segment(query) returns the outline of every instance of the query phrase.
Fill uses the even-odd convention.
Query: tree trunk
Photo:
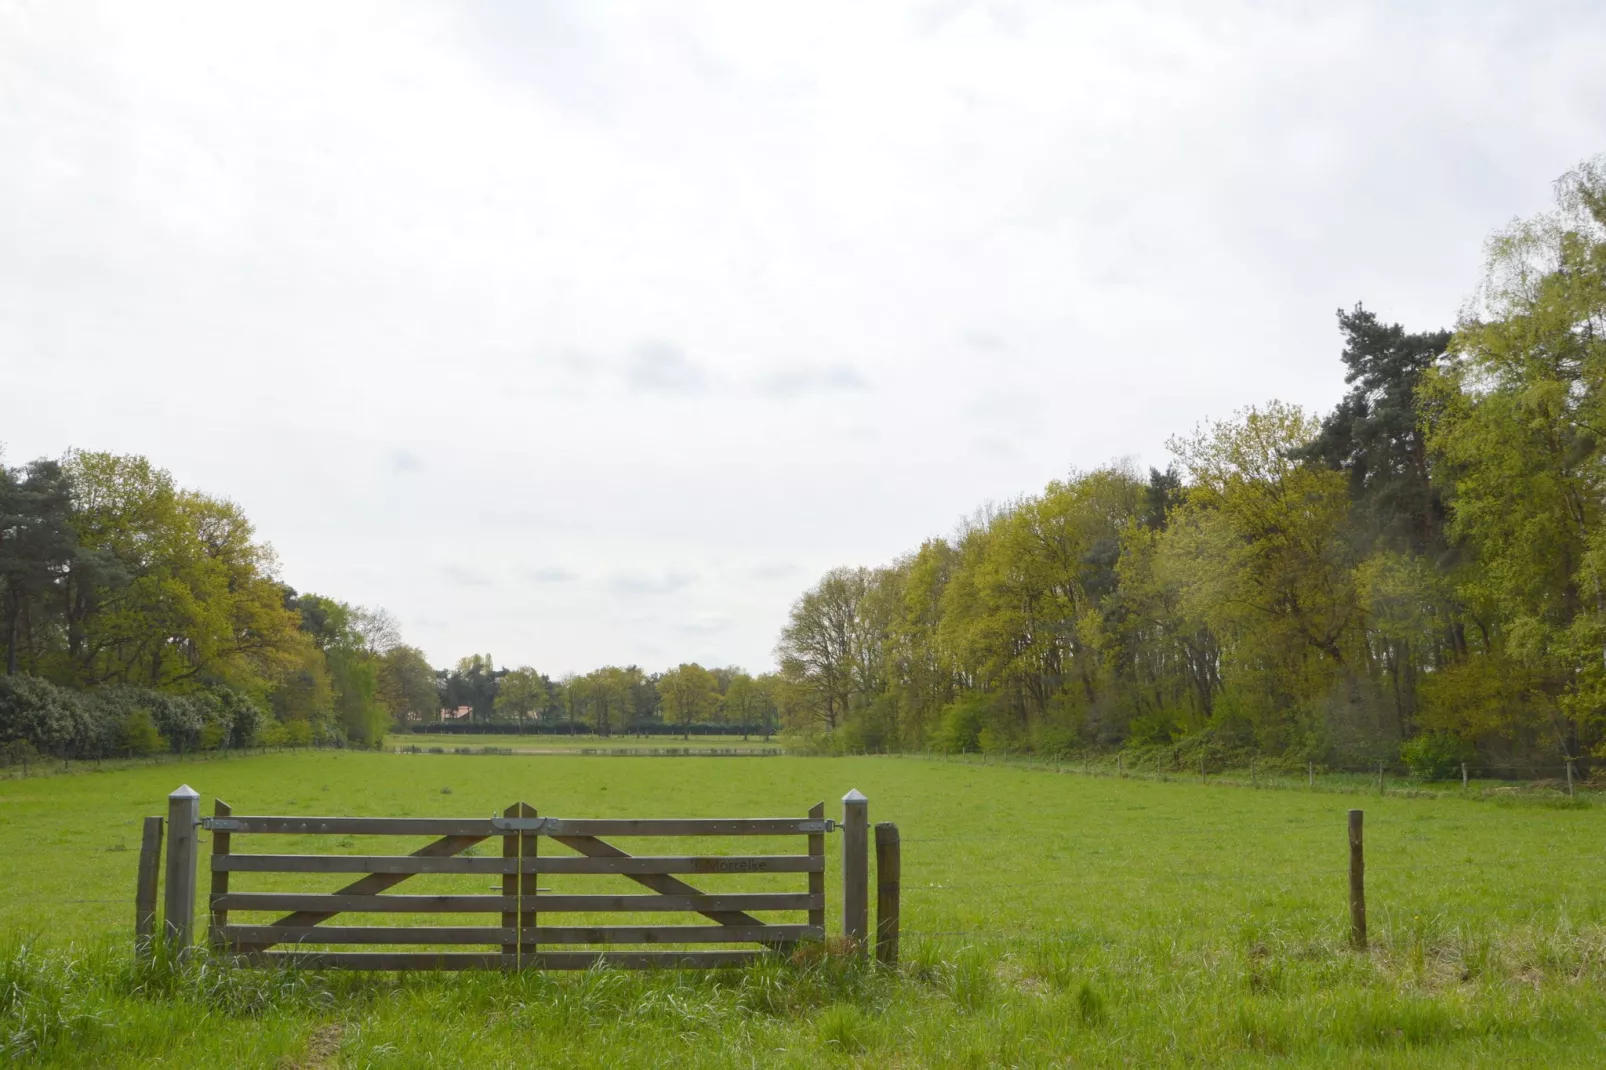
[[[14,598],[8,622],[6,674],[14,675],[16,671],[16,646],[18,617],[20,608]]]

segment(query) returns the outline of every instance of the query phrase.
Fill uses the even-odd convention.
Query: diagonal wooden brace
[[[620,858],[631,857],[628,853],[592,836],[552,836],[554,840],[588,857],[603,858]],[[667,874],[627,874],[622,875],[658,893],[670,895],[704,895],[698,888]],[[765,925],[763,921],[741,911],[698,911],[701,915],[722,925]]]
[[[447,857],[456,855],[488,838],[479,836],[447,836],[426,845],[411,853],[415,857]],[[413,874],[376,874],[369,874],[338,890],[335,894],[377,894],[387,890],[407,879]],[[314,926],[337,916],[339,912],[297,911],[272,922],[273,926]],[[274,945],[243,945],[235,949],[241,952],[259,951]]]

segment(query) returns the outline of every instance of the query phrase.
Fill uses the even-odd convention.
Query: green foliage
[[[687,726],[704,720],[713,712],[720,700],[715,676],[697,663],[685,663],[663,674],[657,681],[657,688],[662,702],[665,719],[672,724]],[[598,685],[599,690],[609,686],[605,680]]]
[[[30,676],[0,676],[0,742],[20,740],[41,752],[65,758],[98,758],[119,754],[148,755],[168,748],[183,754],[225,746],[249,746],[268,719],[253,699],[221,686],[186,696],[127,686],[107,687],[86,691],[64,688]]]
[[[136,709],[125,718],[122,728],[122,745],[124,752],[131,756],[138,757],[150,756],[166,749],[168,743],[161,735],[148,711],[144,709]]]
[[[1443,732],[1430,732],[1419,735],[1401,746],[1401,757],[1414,777],[1428,781],[1448,780],[1459,776],[1464,763],[1474,756],[1474,751],[1465,740]]]
[[[934,539],[884,568],[834,568],[796,602],[780,640],[781,704],[798,735],[825,734],[824,751],[868,751],[896,745],[950,752],[1062,754],[1126,746],[1157,748],[1204,734],[1245,752],[1346,765],[1388,760],[1423,731],[1451,735],[1465,748],[1511,761],[1606,753],[1606,439],[1606,157],[1586,164],[1559,182],[1557,210],[1496,235],[1481,296],[1456,331],[1411,332],[1358,306],[1338,315],[1349,392],[1325,418],[1273,400],[1171,440],[1176,464],[1143,476],[1122,463],[1079,473],[968,519],[953,540]]]
[[[985,725],[988,702],[985,696],[972,694],[961,697],[943,710],[939,730],[933,741],[933,749],[940,753],[955,754],[980,752],[981,746],[981,734]]]

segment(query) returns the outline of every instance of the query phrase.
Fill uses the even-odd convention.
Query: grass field
[[[0,924],[12,937],[0,957],[0,1043],[9,1055],[60,1064],[445,1066],[576,1065],[1256,1065],[1279,1060],[1322,1066],[1602,1065],[1606,1044],[1606,806],[1522,799],[1388,798],[1055,774],[1042,769],[893,758],[641,760],[312,752],[0,782]],[[549,816],[795,816],[856,786],[870,797],[871,820],[895,820],[903,832],[905,967],[896,975],[838,960],[709,974],[322,976],[215,968],[133,970],[126,954],[139,823],[181,779],[250,813],[482,816],[522,798]],[[1365,806],[1372,952],[1347,950],[1345,810]],[[839,903],[838,837],[830,838],[830,902]],[[333,878],[306,877],[300,888],[322,891]],[[276,838],[272,850],[311,850]]]
[[[564,754],[585,751],[631,752],[646,751],[726,751],[735,750],[761,752],[779,750],[781,745],[774,737],[767,741],[760,736],[692,736],[689,740],[676,736],[653,736],[647,737],[619,734],[604,737],[593,735],[538,735],[397,733],[386,736],[383,746],[386,751],[415,746],[426,750],[437,747],[451,753],[457,748],[510,750],[517,754]]]

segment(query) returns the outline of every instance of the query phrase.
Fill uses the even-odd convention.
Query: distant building
[[[471,719],[472,707],[464,705],[451,709],[444,708],[440,710],[440,721],[445,722]]]

